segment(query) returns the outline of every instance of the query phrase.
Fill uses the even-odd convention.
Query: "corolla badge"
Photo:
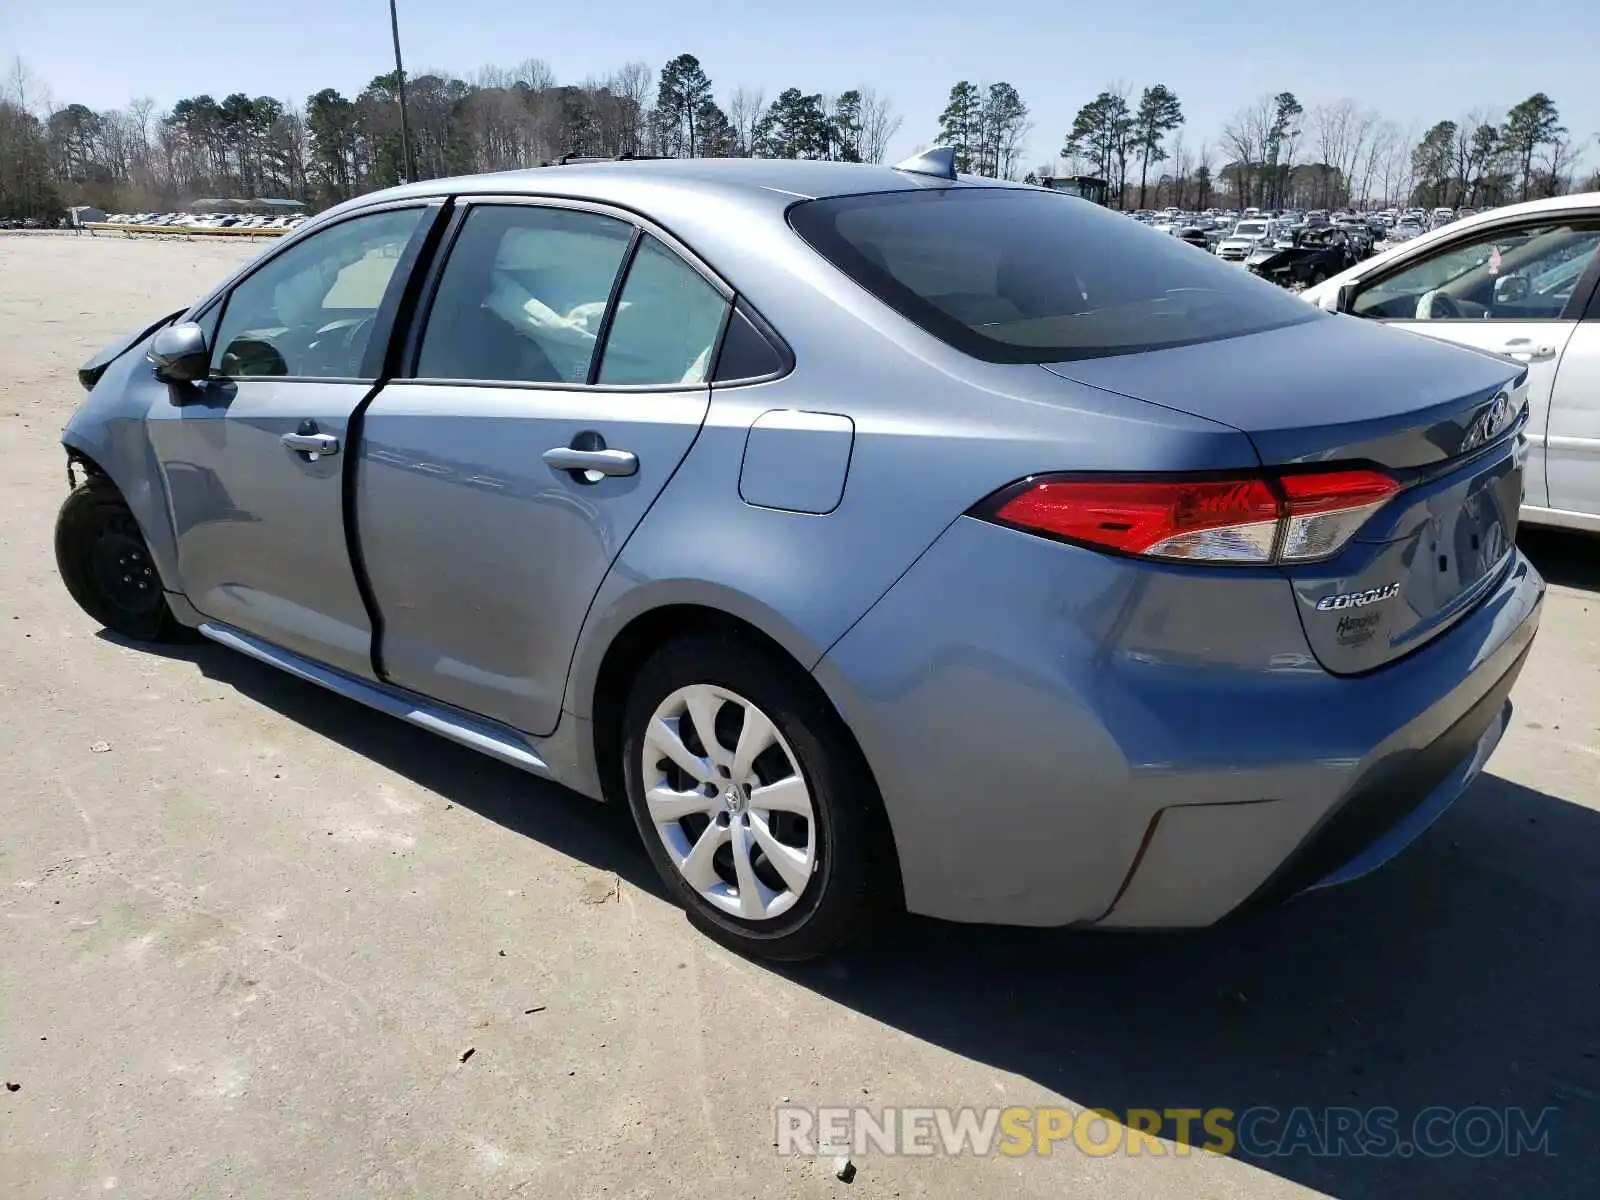
[[[1390,599],[1397,595],[1401,589],[1398,581],[1388,585],[1362,591],[1337,594],[1320,599],[1315,606],[1318,611],[1340,610],[1352,608],[1358,608]]]
[[[1461,453],[1465,454],[1494,440],[1512,423],[1514,415],[1510,395],[1502,390],[1473,420],[1466,431],[1461,448]]]

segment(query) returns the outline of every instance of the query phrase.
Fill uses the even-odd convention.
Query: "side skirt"
[[[198,625],[198,631],[215,642],[336,693],[541,777],[552,778],[549,767],[521,734],[505,726],[437,704],[408,691],[383,684],[361,680],[278,647],[222,623],[206,620]]]

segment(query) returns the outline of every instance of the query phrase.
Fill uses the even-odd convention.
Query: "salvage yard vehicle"
[[[1435,338],[1501,354],[1525,363],[1529,372],[1530,452],[1521,518],[1524,522],[1600,533],[1600,193],[1585,193],[1491,209],[1402,243],[1304,293],[1304,298],[1324,307]]]
[[[1345,231],[1332,226],[1317,228],[1308,227],[1294,234],[1289,246],[1278,244],[1258,248],[1246,260],[1246,267],[1254,274],[1282,287],[1316,284],[1342,271],[1359,259]]]
[[[1376,238],[1366,218],[1354,215],[1338,217],[1335,221],[1335,226],[1345,237],[1352,255],[1357,261],[1369,257],[1374,251]]]
[[[957,175],[944,148],[891,167],[811,161],[693,159],[573,165],[413,184],[355,199],[308,222],[184,310],[99,353],[80,371],[89,394],[62,434],[72,477],[54,542],[64,583],[89,616],[126,638],[164,640],[190,632],[590,796],[625,803],[667,888],[700,928],[740,951],[785,960],[826,953],[900,909],[961,921],[1130,928],[1205,926],[1241,908],[1361,876],[1400,852],[1468,786],[1498,742],[1541,612],[1544,582],[1514,544],[1526,446],[1527,367],[1320,310],[1081,197]]]
[[[1230,232],[1219,241],[1216,247],[1216,255],[1226,261],[1243,262],[1256,250],[1262,246],[1270,244],[1275,232],[1274,222],[1264,218],[1252,218],[1238,221]]]
[[[1421,220],[1413,216],[1408,215],[1401,217],[1389,231],[1387,240],[1392,243],[1407,241],[1422,235],[1425,232]]]

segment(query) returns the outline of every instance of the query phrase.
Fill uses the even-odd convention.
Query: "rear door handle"
[[[1530,338],[1516,338],[1508,341],[1503,348],[1503,352],[1515,358],[1525,361],[1544,360],[1555,356],[1555,347],[1551,345],[1535,345]]]
[[[603,448],[582,449],[569,446],[549,449],[542,455],[543,461],[553,469],[572,472],[581,475],[593,473],[599,476],[623,477],[635,475],[639,465],[637,456],[629,451]]]
[[[284,433],[279,440],[288,449],[314,456],[331,455],[339,452],[339,440],[332,435],[317,433]]]

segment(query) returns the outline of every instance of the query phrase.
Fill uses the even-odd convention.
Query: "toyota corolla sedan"
[[[57,520],[56,551],[64,583],[91,618],[131,639],[205,638],[590,796],[627,804],[667,888],[703,929],[741,951],[788,960],[827,952],[900,909],[961,921],[1119,928],[1202,927],[1246,906],[1363,875],[1411,842],[1473,779],[1497,743],[1539,619],[1544,583],[1514,545],[1528,436],[1525,366],[1326,311],[1103,208],[1043,189],[958,177],[938,150],[893,167],[812,162],[690,160],[572,165],[406,186],[354,200],[307,223],[188,307],[94,357],[79,373],[90,394],[63,434],[73,487]]]

